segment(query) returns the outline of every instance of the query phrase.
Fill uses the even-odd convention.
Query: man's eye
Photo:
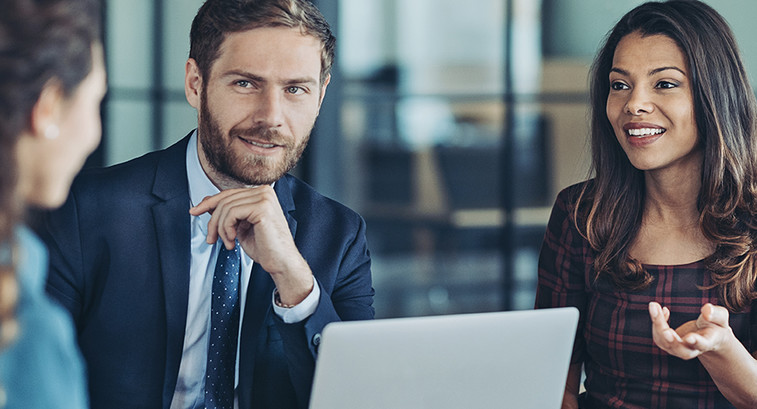
[[[244,80],[240,80],[236,82],[236,85],[245,88],[247,88],[251,86],[251,83],[248,81]]]
[[[290,94],[296,95],[301,93],[305,91],[300,87],[296,86],[290,86],[286,88],[286,92]]]

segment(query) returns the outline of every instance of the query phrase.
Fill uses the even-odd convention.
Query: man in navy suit
[[[188,102],[198,111],[198,128],[173,146],[109,168],[82,173],[63,209],[47,215],[41,232],[51,249],[51,268],[47,290],[71,312],[76,323],[80,346],[87,363],[92,408],[305,408],[308,403],[320,333],[328,322],[374,318],[373,295],[364,220],[356,213],[322,196],[287,172],[297,163],[306,145],[330,79],[335,41],[323,16],[306,0],[207,0],[192,23],[190,57],[186,64],[185,89]],[[232,336],[218,337],[231,349],[231,403],[209,398],[216,386],[214,357],[208,354],[217,347],[210,335],[215,329],[214,274],[221,275],[215,264],[222,247],[239,254],[238,322]]]

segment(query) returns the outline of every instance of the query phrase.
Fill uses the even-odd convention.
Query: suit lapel
[[[295,236],[297,226],[297,222],[293,215],[295,210],[295,206],[291,188],[291,176],[286,175],[277,181],[274,187],[277,197],[288,222],[292,236]]]
[[[274,284],[269,274],[258,264],[254,262],[247,291],[247,298],[242,328],[239,370],[239,384],[238,393],[240,408],[251,407],[252,399],[251,395],[255,360],[255,353],[261,337],[266,326],[269,314],[273,314],[271,303],[271,299],[274,288]],[[295,208],[291,190],[289,176],[285,175],[275,183],[274,189],[293,236],[296,232],[297,222],[293,215]]]
[[[167,342],[165,377],[163,396],[163,408],[169,408],[176,385],[183,347],[188,300],[190,261],[190,216],[188,212],[190,205],[185,159],[188,136],[166,150],[157,165],[153,193],[160,201],[152,207],[164,294],[167,330]]]

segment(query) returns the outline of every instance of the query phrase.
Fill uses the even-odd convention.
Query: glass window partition
[[[499,0],[476,0],[465,2],[450,0],[373,0],[357,2],[346,0],[339,1],[339,67],[344,86],[341,104],[341,120],[345,151],[345,200],[367,219],[374,266],[377,315],[383,317],[498,310],[506,306],[528,308],[533,304],[534,273],[515,277],[507,271],[515,264],[518,271],[535,272],[535,259],[543,225],[541,210],[551,198],[548,181],[547,124],[537,103],[516,104],[506,98],[508,85],[519,94],[537,94],[541,82],[540,1],[521,1],[514,4]],[[508,68],[506,57],[508,36],[520,58]],[[512,145],[520,148],[516,157],[508,158],[507,127],[512,126]],[[521,209],[508,211],[506,205],[508,194]],[[508,235],[506,226],[517,217],[521,219],[517,227]],[[511,255],[503,251],[507,242],[518,243]],[[512,82],[505,74],[512,68]],[[509,176],[506,169],[515,169],[515,174]],[[509,191],[514,182],[517,194]]]

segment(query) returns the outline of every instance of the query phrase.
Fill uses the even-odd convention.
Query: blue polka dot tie
[[[223,244],[219,242],[221,249],[219,253],[213,280],[211,308],[210,331],[205,386],[205,405],[207,409],[233,409],[234,398],[235,364],[240,312],[239,289],[239,277],[241,261],[238,243],[233,250],[227,250]]]

